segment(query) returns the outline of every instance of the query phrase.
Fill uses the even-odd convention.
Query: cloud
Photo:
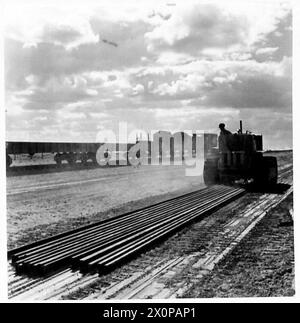
[[[293,147],[293,135],[292,131],[293,125],[292,115],[291,111],[288,112],[284,111],[273,111],[270,115],[270,110],[268,109],[256,108],[258,109],[241,109],[239,116],[240,119],[235,120],[237,125],[238,120],[244,120],[243,125],[245,130],[249,130],[255,133],[263,135],[263,145],[264,149],[289,149]]]
[[[30,134],[31,138],[50,140],[54,138],[69,140],[94,140],[98,129],[116,128],[118,121],[126,121],[133,128],[174,130],[180,128],[192,128],[215,131],[218,121],[222,120],[235,130],[235,121],[242,117],[256,132],[261,126],[266,128],[267,143],[272,141],[271,133],[278,127],[277,143],[284,146],[284,141],[289,144],[290,119],[292,100],[292,45],[291,10],[283,5],[247,2],[247,6],[240,2],[216,4],[205,4],[194,1],[179,3],[172,7],[150,1],[139,7],[123,2],[118,6],[104,2],[95,7],[81,6],[70,9],[66,6],[50,7],[34,10],[30,7],[12,12],[5,29],[5,76],[7,123],[8,136]],[[284,120],[282,127],[278,125],[280,119]]]
[[[244,20],[223,11],[214,5],[202,4],[194,4],[190,6],[179,7],[176,12],[167,20],[163,20],[161,24],[145,35],[150,50],[165,50],[172,49],[179,52],[197,53],[206,48],[227,48],[234,45],[242,43],[246,36],[248,23]]]
[[[274,79],[274,77],[270,75],[260,75],[252,76],[242,75],[234,82],[225,82],[220,84],[216,84],[202,102],[203,105],[214,106],[228,106],[238,108],[259,108],[257,107],[274,109],[287,108],[291,108],[292,97],[291,94],[291,83],[288,79],[280,77]]]
[[[137,76],[137,80],[141,79],[140,82],[147,82],[151,84],[151,89],[148,89],[152,99],[177,100],[191,100],[192,104],[210,107],[213,106],[243,108],[254,108],[258,107],[274,109],[290,108],[292,97],[291,93],[292,89],[291,84],[291,59],[285,57],[281,62],[269,62],[259,63],[253,60],[243,61],[205,61],[201,60],[192,62],[181,66],[175,66],[171,71],[169,67],[151,68],[145,70]]]
[[[270,56],[271,56],[278,51],[279,47],[263,47],[265,48],[260,48],[256,50],[255,55],[258,56],[263,57],[270,58]]]
[[[23,13],[20,9],[6,19],[5,33],[8,38],[21,42],[25,48],[28,47],[36,47],[40,43],[50,43],[63,46],[67,49],[70,49],[86,43],[97,43],[98,39],[97,35],[93,33],[89,20],[89,16],[83,14],[73,13],[70,11],[66,11],[51,7],[35,7],[32,9],[32,13],[28,12],[29,8],[25,6]],[[31,19],[27,19],[28,15],[32,16]],[[17,25],[16,27],[16,19],[18,19]]]
[[[36,42],[42,42],[51,43],[64,46],[66,49],[70,49],[86,43],[98,43],[98,37],[93,33],[90,25],[88,22],[84,22],[84,23],[80,25],[76,25],[76,29],[75,27],[66,23],[58,25],[46,25],[43,30],[38,41]]]
[[[53,78],[47,81],[43,87],[38,87],[34,85],[30,87],[24,94],[23,92],[15,94],[25,101],[23,108],[30,110],[43,110],[59,108],[61,104],[65,104],[71,102],[75,102],[88,99],[97,96],[98,92],[94,89],[87,86],[87,81],[83,77],[77,76],[70,77],[58,78]]]
[[[121,69],[140,65],[142,56],[146,59],[152,56],[147,51],[144,39],[144,33],[150,29],[149,25],[140,21],[124,23],[101,20],[92,17],[87,28],[70,29],[67,25],[59,25],[55,27],[47,25],[41,29],[43,32],[38,42],[33,39],[34,46],[24,46],[25,40],[21,40],[16,37],[6,37],[5,42],[6,86],[8,89],[12,88],[17,89],[22,88],[26,85],[25,78],[31,74],[39,76],[41,82],[56,76],[97,71],[108,71],[114,69]],[[116,42],[119,47],[115,47],[103,42],[99,42],[99,35],[104,38]],[[86,41],[80,42],[83,34]],[[96,36],[97,42],[93,41]],[[91,41],[86,40],[91,37]]]
[[[190,74],[180,78],[175,81],[172,81],[170,84],[166,83],[160,83],[157,87],[152,93],[157,94],[160,96],[174,96],[178,99],[179,97],[183,99],[189,99],[195,96],[193,95],[199,96],[199,93],[197,93],[200,89],[206,86],[205,81],[205,77],[201,75],[197,74]]]
[[[273,60],[277,61],[281,61],[284,57],[288,57],[292,56],[292,14],[291,10],[284,10],[281,16],[276,19],[274,18],[275,22],[272,30],[260,35],[259,39],[256,40],[253,45],[254,50],[256,49],[254,56],[258,61]]]
[[[138,95],[144,93],[144,86],[141,84],[136,84],[138,85],[134,86],[132,95],[135,95],[133,96]]]
[[[259,56],[253,57],[259,61],[272,58],[279,61],[285,56],[291,56],[291,42],[292,38],[291,21],[292,17],[291,10],[286,4],[282,3],[267,4],[249,2],[246,4],[239,2],[231,2],[219,4],[205,4],[193,1],[190,5],[180,4],[176,6],[176,10],[172,13],[169,19],[160,21],[151,32],[146,33],[145,38],[148,44],[148,49],[165,56],[165,52],[182,54],[211,59],[221,59],[234,57],[244,59],[255,54],[258,49],[263,47],[274,48],[278,47],[278,51],[273,57]]]

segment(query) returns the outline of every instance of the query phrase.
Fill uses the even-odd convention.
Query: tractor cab
[[[219,146],[212,148],[206,156],[203,174],[205,185],[224,184],[231,184],[238,180],[253,181],[257,184],[264,185],[272,185],[277,183],[277,161],[275,157],[263,156],[263,150],[262,135],[256,135],[249,132],[243,133],[242,124],[240,120],[240,129],[234,134],[225,134],[222,139],[219,137]]]

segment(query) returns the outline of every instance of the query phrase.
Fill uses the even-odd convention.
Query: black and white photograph
[[[291,301],[296,298],[295,246],[293,188],[293,117],[293,3],[288,1],[247,0],[243,1],[160,0],[88,1],[3,1],[3,100],[1,115],[4,136],[2,144],[4,186],[1,194],[5,204],[1,213],[5,246],[3,271],[7,277],[7,300],[11,302],[110,301],[169,302],[188,301],[245,300],[250,299]],[[111,310],[106,316],[121,317],[122,313]],[[175,311],[168,312],[169,318],[179,314]]]

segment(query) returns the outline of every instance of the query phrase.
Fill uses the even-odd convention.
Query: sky
[[[217,133],[219,122],[224,122],[229,130],[235,132],[239,126],[239,120],[243,120],[244,129],[263,135],[265,149],[286,149],[292,147],[292,11],[289,3],[276,1],[228,1],[224,3],[182,0],[156,1],[135,1],[123,0],[80,3],[64,1],[59,3],[42,1],[24,4],[7,2],[4,11],[4,48],[6,139],[21,141],[95,141],[100,131],[108,130],[117,131],[119,122],[127,122],[128,132],[137,129],[149,131],[154,129],[170,131],[199,130]]]

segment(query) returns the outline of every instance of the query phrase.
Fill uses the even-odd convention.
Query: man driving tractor
[[[220,134],[218,139],[219,145],[218,149],[213,148],[206,158],[204,164],[204,170],[203,175],[205,184],[208,185],[233,183],[237,180],[252,181],[256,184],[261,186],[268,185],[275,185],[277,181],[278,170],[276,157],[270,156],[264,156],[262,141],[262,135],[255,135],[248,131],[244,133],[242,127],[242,123],[240,120],[240,129],[234,134],[227,130],[224,123],[219,123]]]
[[[228,135],[230,135],[232,134],[229,130],[225,129],[225,125],[224,123],[220,123],[219,125],[220,133],[218,140],[219,140],[219,148],[220,152],[227,152],[229,151],[228,144]]]

